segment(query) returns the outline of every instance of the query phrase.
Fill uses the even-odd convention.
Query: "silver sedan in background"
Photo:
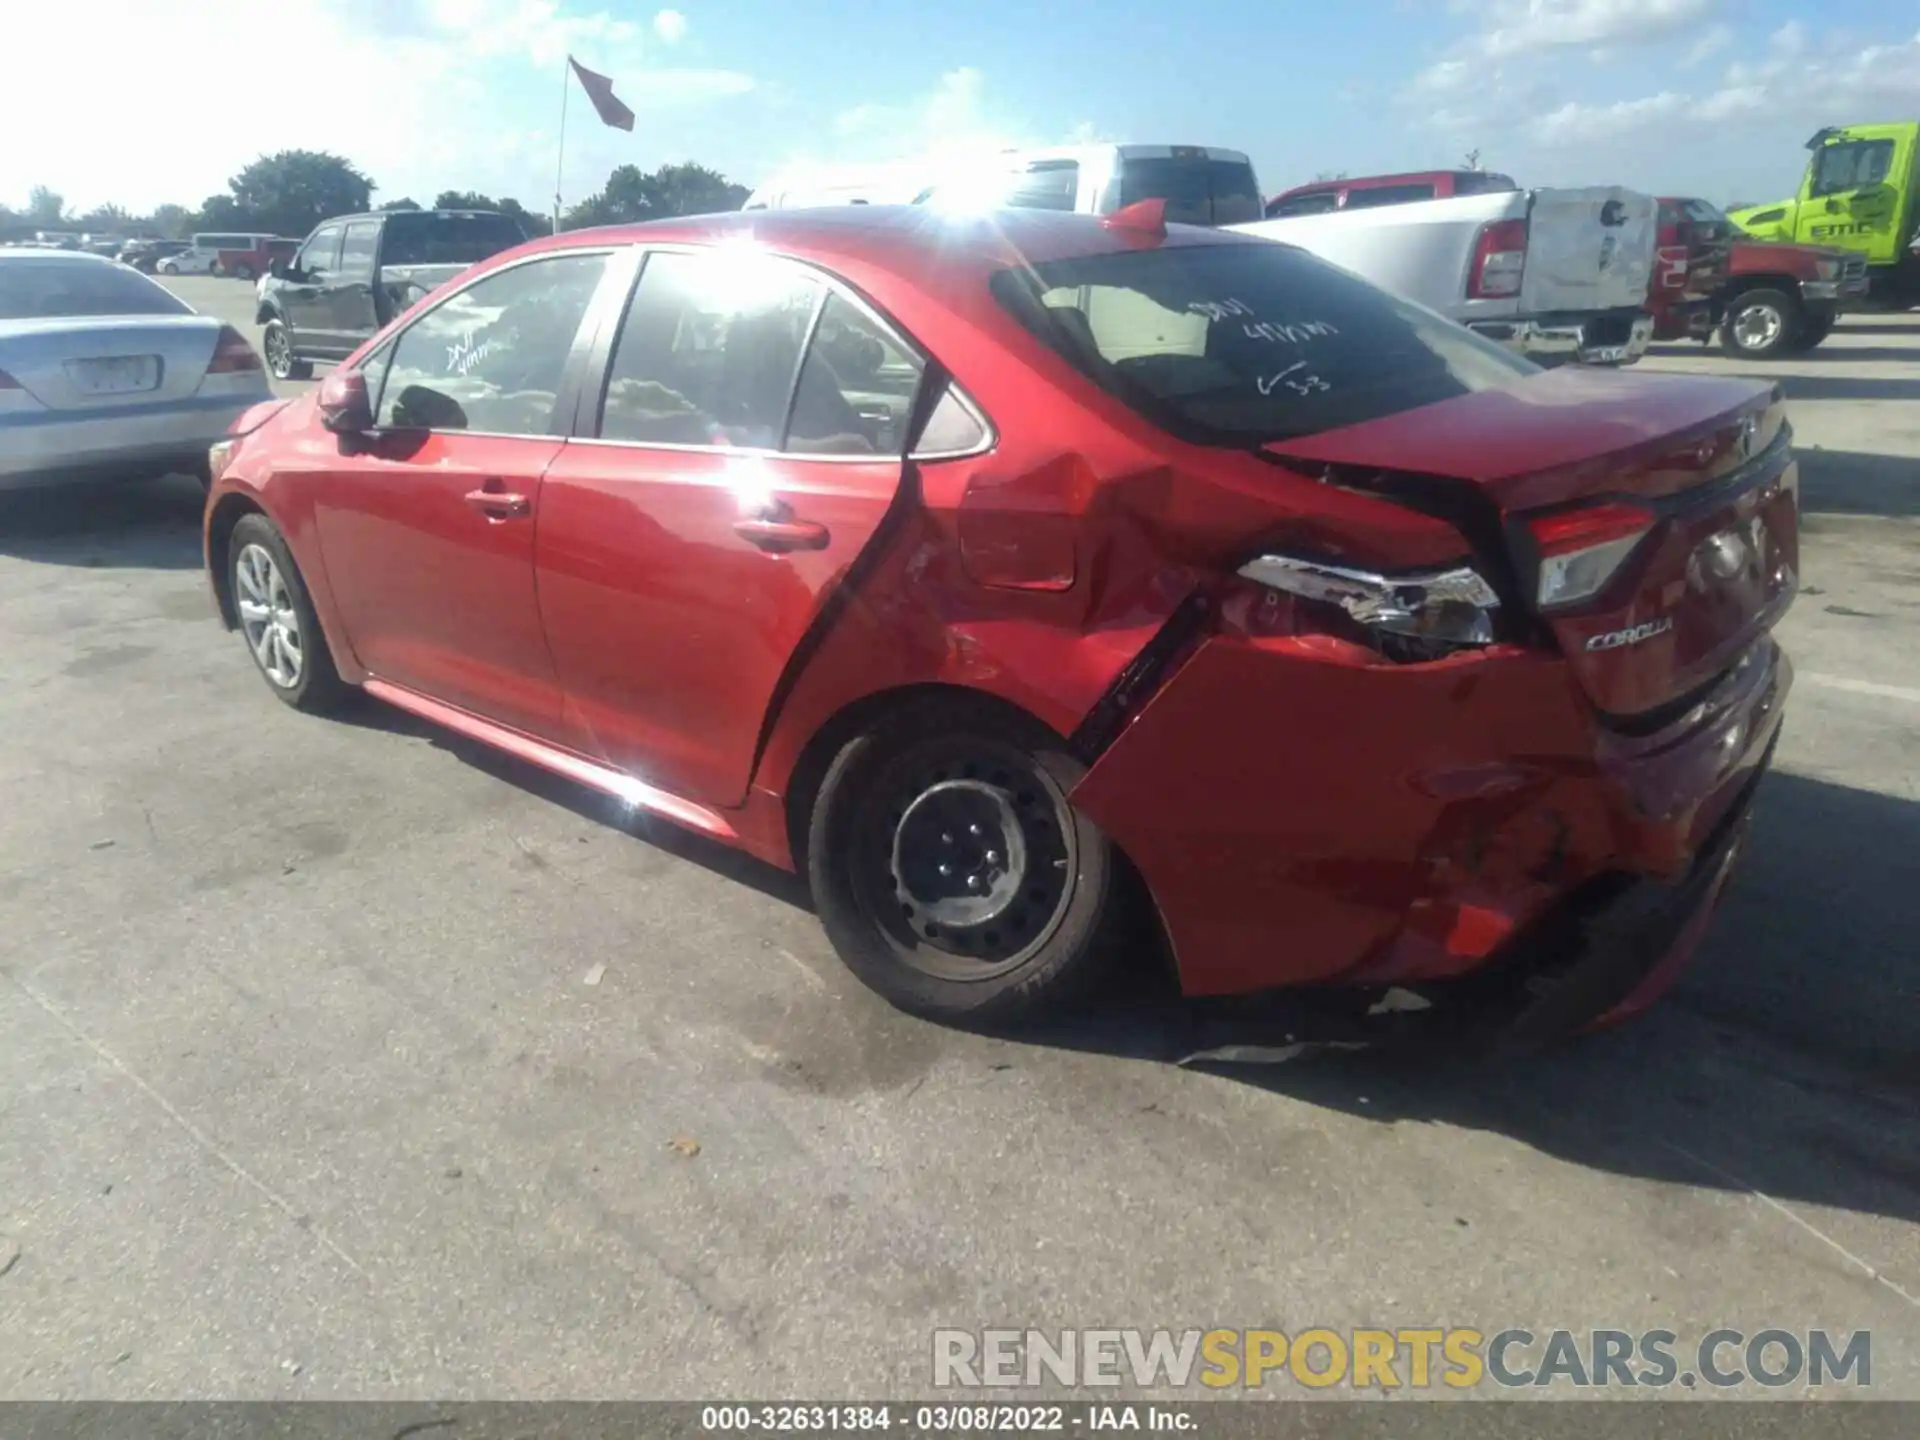
[[[160,285],[116,261],[76,252],[0,251],[0,490],[28,488],[76,479],[186,472],[206,476],[208,450],[245,410],[272,397],[260,358],[243,336],[216,318],[200,315]]]

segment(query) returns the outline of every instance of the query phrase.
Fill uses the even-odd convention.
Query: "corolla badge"
[[[1584,648],[1589,652],[1607,651],[1635,645],[1671,631],[1674,627],[1671,616],[1664,616],[1658,619],[1623,629],[1599,634],[1588,639]]]

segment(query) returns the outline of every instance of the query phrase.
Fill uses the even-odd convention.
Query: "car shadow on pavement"
[[[363,694],[356,694],[333,719],[362,728],[420,739],[469,766],[549,804],[564,808],[587,822],[619,832],[794,907],[811,911],[811,903],[804,880],[733,848],[629,806],[608,794],[561,777],[536,765],[443,728]]]
[[[0,494],[0,553],[42,563],[91,568],[196,569],[202,567],[201,536],[204,490],[193,476],[170,476],[80,483]]]
[[[1544,1052],[1496,1062],[1446,1057],[1423,1048],[1313,1049],[1279,1065],[1197,1061],[1211,1071],[1276,1094],[1384,1124],[1441,1124],[1507,1135],[1545,1154],[1608,1173],[1920,1222],[1920,980],[1913,969],[1914,935],[1920,934],[1920,891],[1911,882],[1910,857],[1920,850],[1920,803],[1777,771],[1764,784],[1751,848],[1700,953],[1678,987],[1651,1011],[1613,1030],[1575,1038]],[[1031,1043],[1173,1062],[1226,1042],[1280,1047],[1295,1035],[1313,1035],[1311,1010],[1196,1028],[1169,985],[1143,972],[1140,987],[1079,1020],[1022,1036]]]
[[[1920,379],[1888,379],[1819,374],[1796,374],[1777,377],[1788,401],[1877,400],[1904,401],[1920,399]],[[1749,378],[1776,378],[1752,374]],[[1911,353],[1902,358],[1915,358]]]
[[[1796,449],[1800,472],[1800,510],[1809,515],[1841,515],[1904,518],[1920,516],[1920,458],[1811,448]]]

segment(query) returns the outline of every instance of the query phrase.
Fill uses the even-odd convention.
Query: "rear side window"
[[[379,236],[379,221],[363,221],[346,225],[339,264],[339,274],[348,279],[364,279],[372,276]]]
[[[1118,204],[1123,206],[1147,199],[1165,200],[1167,221],[1175,223],[1218,226],[1248,222],[1262,218],[1262,201],[1250,163],[1210,159],[1203,154],[1196,157],[1132,158],[1122,161]]]
[[[413,322],[393,344],[377,412],[381,426],[510,435],[548,434],[565,366],[589,303],[605,269],[605,255],[572,253],[545,257],[498,271],[458,292]]]
[[[1430,182],[1421,182],[1350,189],[1347,195],[1345,209],[1375,208],[1429,200],[1435,198],[1435,186]]]
[[[78,317],[192,314],[191,307],[139,273],[119,266],[52,259],[14,259],[0,259],[0,320]]]
[[[901,455],[905,430],[924,365],[920,358],[907,349],[898,338],[841,295],[831,292],[825,300],[795,388],[785,448],[795,453]]]
[[[479,213],[450,215],[398,212],[387,218],[384,265],[444,264],[471,265],[522,243],[525,238],[516,223],[504,214]]]
[[[1336,209],[1338,204],[1338,191],[1328,191],[1278,198],[1267,207],[1265,213],[1267,218],[1288,218],[1297,216],[1330,213]]]
[[[649,255],[613,351],[599,432],[602,439],[661,444],[777,448],[785,425],[801,354],[823,287],[793,265],[760,257],[666,252]]]
[[[1422,308],[1408,304],[1297,248],[1268,244],[1206,244],[1093,255],[1001,271],[991,281],[995,294],[1018,318],[1095,382],[1156,424],[1201,443],[1244,444],[1295,437],[1362,422],[1520,380],[1538,367]]]
[[[1519,188],[1511,177],[1498,173],[1480,171],[1457,175],[1454,182],[1454,193],[1458,196],[1511,192]]]

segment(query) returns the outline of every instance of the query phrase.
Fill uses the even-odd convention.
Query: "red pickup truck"
[[[1710,203],[1696,198],[1661,197],[1655,272],[1647,307],[1655,317],[1655,339],[1696,338],[1708,342],[1717,330],[1726,353],[1742,358],[1767,358],[1814,349],[1829,334],[1839,313],[1866,297],[1868,282],[1865,257],[1839,249],[1759,240],[1747,236]]]
[[[1363,177],[1345,177],[1299,186],[1271,197],[1264,209],[1264,218],[1273,219],[1489,193],[1512,191],[1519,188],[1511,177],[1493,172],[1470,170],[1446,170]]]

